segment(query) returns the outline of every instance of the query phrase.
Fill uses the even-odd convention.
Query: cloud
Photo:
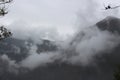
[[[46,65],[48,63],[53,63],[58,56],[58,53],[56,52],[43,52],[39,54],[35,51],[37,51],[37,47],[35,45],[33,46],[32,47],[29,54],[30,54],[27,58],[22,61],[21,62],[21,66],[24,67],[31,69],[35,69],[37,67]]]
[[[35,42],[39,43],[40,42],[42,38],[48,37],[48,39],[53,40],[58,40],[62,37],[61,36],[58,32],[58,29],[51,26],[51,27],[39,25],[35,26],[37,25],[32,25],[32,24],[25,22],[27,21],[21,20],[17,20],[19,21],[16,21],[9,25],[9,28],[13,34],[12,38],[13,37],[20,39],[24,39],[25,40],[30,38],[31,39]]]
[[[114,34],[108,31],[102,31],[100,30],[95,26],[87,28],[84,29],[80,32],[78,34],[75,38],[74,40],[73,38],[73,42],[71,46],[73,46],[72,49],[73,47],[75,51],[73,51],[75,52],[71,54],[73,54],[70,58],[71,63],[75,64],[75,63],[79,64],[77,63],[82,63],[84,65],[88,64],[92,62],[94,63],[94,56],[97,55],[102,55],[102,53],[110,53],[120,42],[119,43],[120,37],[120,36],[116,34]]]
[[[102,52],[111,50],[119,44],[119,35],[113,34],[107,31],[100,31],[96,26],[90,27],[93,25],[97,22],[109,15],[111,15],[119,17],[119,10],[112,10],[104,11],[100,9],[105,8],[99,4],[99,1],[91,0],[74,0],[67,1],[69,0],[54,0],[56,1],[51,0],[39,1],[30,1],[26,0],[25,2],[21,1],[14,1],[16,2],[14,7],[12,7],[13,11],[6,17],[8,17],[7,21],[8,20],[14,19],[13,22],[8,28],[10,28],[14,34],[13,33],[13,37],[21,39],[25,39],[32,38],[34,41],[39,43],[40,39],[46,36],[47,35],[50,39],[54,39],[57,41],[61,41],[63,42],[59,42],[61,46],[61,48],[57,51],[59,52],[50,52],[37,54],[36,49],[37,49],[36,45],[33,45],[33,48],[30,49],[30,53],[28,57],[20,62],[22,63],[18,64],[23,67],[27,67],[31,69],[33,69],[39,66],[45,65],[45,64],[54,62],[57,59],[61,59],[61,61],[64,61],[73,64],[79,63],[80,64],[85,64],[85,65],[93,61],[93,56]],[[70,33],[70,37],[67,36],[69,35],[65,35],[66,39],[62,39],[64,38],[64,36],[59,34],[62,32],[65,33],[69,32]],[[75,20],[76,20],[76,16],[78,21],[77,20],[78,25],[73,25]],[[13,14],[14,12],[15,16],[11,14]],[[23,12],[23,14],[20,13]],[[20,16],[19,17],[19,18],[16,17]],[[75,15],[78,14],[77,16]]]
[[[15,60],[11,60],[8,56],[4,54],[5,55],[0,56],[2,66],[0,66],[3,70],[4,71],[5,70],[12,73],[18,74],[20,72],[18,70],[20,67],[16,62]],[[2,73],[2,72],[1,71],[1,73]]]
[[[109,53],[117,46],[120,44],[119,39],[120,41],[120,36],[117,34],[112,33],[106,30],[107,31],[101,31],[97,26],[93,26],[91,27],[85,28],[80,31],[76,36],[71,38],[69,41],[69,39],[64,42],[59,43],[61,46],[57,51],[53,52],[43,52],[39,54],[37,52],[37,46],[35,45],[32,46],[30,50],[29,56],[25,59],[21,61],[21,63],[22,67],[26,67],[30,69],[35,69],[36,67],[43,66],[47,65],[47,63],[53,63],[57,60],[59,60],[61,62],[69,63],[75,65],[82,65],[86,66],[92,63],[96,63],[94,61],[94,56],[97,55],[102,55],[104,53],[108,54]]]

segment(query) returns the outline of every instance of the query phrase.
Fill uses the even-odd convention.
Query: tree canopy
[[[13,0],[0,0],[0,16],[4,16],[8,13],[6,5],[10,4]],[[13,34],[6,28],[5,27],[3,24],[1,27],[0,25],[0,40],[4,39],[11,36]]]

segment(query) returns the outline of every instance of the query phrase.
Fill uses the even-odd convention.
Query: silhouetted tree
[[[8,13],[6,5],[7,5],[13,1],[14,0],[0,0],[0,16],[4,16]],[[6,30],[8,29],[4,27],[4,25],[3,25],[1,26],[0,27],[0,40],[4,39],[12,35],[12,33],[8,30]]]

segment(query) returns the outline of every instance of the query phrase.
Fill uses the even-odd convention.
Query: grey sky
[[[6,23],[4,24],[9,24],[16,21],[22,21],[28,23],[29,25],[33,25],[33,27],[27,27],[33,29],[35,25],[40,27],[38,28],[42,28],[39,26],[43,26],[48,27],[52,27],[57,28],[59,32],[67,34],[68,33],[72,33],[75,28],[76,30],[76,23],[81,23],[80,26],[84,21],[85,23],[84,18],[88,20],[86,17],[93,19],[93,23],[95,21],[97,20],[92,18],[95,18],[97,15],[97,18],[101,18],[101,19],[109,15],[107,14],[114,13],[116,16],[115,12],[117,12],[118,13],[120,9],[115,10],[106,12],[101,9],[105,8],[103,7],[103,3],[107,4],[106,5],[110,3],[111,4],[114,6],[115,5],[119,5],[120,1],[119,0],[113,1],[115,0],[14,0],[14,1],[9,7],[9,11],[10,11],[8,15],[6,15],[6,17],[1,18],[1,22]],[[78,13],[80,16],[82,17],[78,17]],[[91,24],[91,22],[92,20],[89,20]],[[17,27],[15,28],[21,28],[19,27],[15,26]],[[80,22],[79,20],[78,18],[80,18]],[[87,25],[87,22],[86,23]]]

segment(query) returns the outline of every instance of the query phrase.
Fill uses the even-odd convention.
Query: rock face
[[[17,75],[10,74],[2,74],[2,76],[0,76],[0,80],[5,80],[9,79],[10,80],[113,80],[113,73],[116,68],[117,65],[120,64],[120,45],[118,45],[113,51],[109,52],[109,54],[96,55],[94,56],[95,62],[97,64],[92,64],[87,66],[75,65],[64,63],[56,63],[56,62],[49,64],[45,66],[39,67],[25,74],[21,74],[16,76]],[[13,39],[6,39],[8,40],[1,41],[0,44],[0,54],[7,54],[12,59],[20,61],[28,55],[25,54],[29,52],[29,47],[26,47],[25,41],[21,40]],[[109,31],[113,33],[119,33],[120,35],[120,19],[118,18],[112,17],[108,17],[103,20],[97,23],[96,22],[97,27],[101,30],[105,30]],[[37,51],[38,53],[46,51],[55,51],[57,50],[57,46],[52,42],[44,39],[43,44],[37,44],[38,49]],[[32,42],[29,42],[29,44],[32,44]],[[80,34],[83,36],[84,36],[84,34]],[[7,79],[6,79],[6,75],[7,75]],[[16,47],[13,47],[14,46]]]

